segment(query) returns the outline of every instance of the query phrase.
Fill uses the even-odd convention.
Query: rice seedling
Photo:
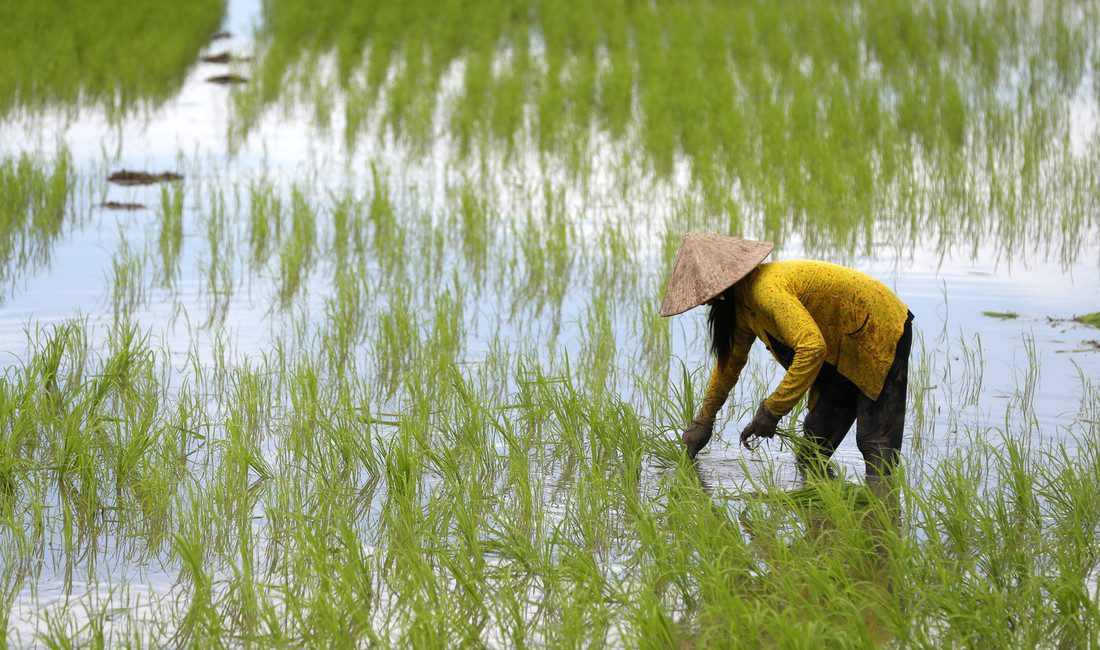
[[[1100,327],[1100,312],[1094,313],[1074,317],[1074,321],[1095,327]]]
[[[163,267],[162,276],[162,284],[166,287],[172,287],[179,273],[178,267],[183,237],[183,189],[181,184],[172,184],[161,188],[160,217],[160,229],[158,239],[158,246]]]
[[[598,291],[592,296],[585,315],[585,321],[582,328],[586,335],[583,362],[587,367],[609,369],[614,363],[616,351],[614,335],[612,327],[613,316],[607,291]],[[601,377],[611,377],[614,373],[607,373]],[[613,389],[614,385],[607,388]]]
[[[333,280],[335,295],[325,298],[325,320],[328,326],[325,336],[326,356],[333,371],[337,372],[346,368],[354,355],[354,349],[368,336],[365,322],[367,290],[365,278],[367,274],[365,269],[340,265]]]
[[[1088,32],[1066,26],[1097,20],[1095,12],[1069,7],[1046,13],[1020,11],[1007,1],[986,15],[948,1],[911,8],[888,3],[866,13],[854,5],[791,8],[757,4],[728,8],[675,4],[641,8],[614,2],[597,10],[568,3],[547,11],[519,3],[463,10],[464,35],[426,45],[423,33],[449,34],[447,16],[457,9],[421,11],[415,3],[395,10],[359,5],[303,18],[298,4],[289,0],[265,8],[269,19],[262,37],[264,79],[242,119],[250,123],[286,82],[306,77],[304,63],[334,51],[337,86],[354,97],[347,106],[359,114],[388,92],[385,124],[420,151],[438,99],[454,94],[444,127],[457,138],[459,156],[502,142],[506,161],[525,140],[515,135],[526,130],[542,151],[561,156],[582,179],[593,153],[592,128],[602,128],[645,152],[649,170],[667,178],[683,155],[709,206],[728,206],[730,178],[751,189],[746,199],[754,211],[791,217],[809,241],[832,247],[867,246],[852,236],[892,213],[908,222],[915,212],[890,210],[900,187],[913,187],[933,206],[924,225],[957,229],[961,215],[969,239],[986,240],[988,223],[1011,232],[1064,218],[1039,201],[993,200],[994,221],[967,177],[991,178],[1003,190],[1024,196],[1080,195],[1052,190],[1050,182],[1080,187],[1055,149],[1043,146],[1064,129],[1066,87],[1080,88]],[[1000,123],[1015,111],[1029,124],[1021,139]],[[453,92],[440,86],[445,73],[460,65],[461,81]],[[1029,90],[1011,99],[998,88],[1026,86]],[[356,96],[358,72],[365,74],[367,93]],[[1024,219],[1022,212],[1048,212],[1050,219]],[[1015,248],[1016,235],[994,238]],[[774,30],[773,38],[759,38],[759,29]],[[313,30],[290,26],[305,19]],[[1040,70],[1060,71],[1047,78]]]
[[[250,266],[254,270],[263,266],[275,244],[279,241],[282,221],[280,201],[273,188],[268,183],[254,183],[250,188],[250,204],[248,237],[250,250]]]
[[[499,217],[490,213],[489,203],[469,180],[453,190],[452,200],[455,204],[452,212],[456,217],[456,222],[452,226],[456,232],[460,233],[460,246],[470,273],[475,282],[481,282],[492,239],[490,225],[491,221],[499,221]]]
[[[377,517],[368,515],[365,529],[353,527],[347,513],[322,516],[319,508],[348,507],[348,500],[315,500],[325,493],[348,493],[321,477],[337,477],[324,460],[339,443],[325,434],[322,388],[325,377],[308,368],[292,372],[291,411],[299,420],[287,423],[287,441],[295,440],[270,468],[271,485],[258,494],[285,495],[267,508],[293,526],[260,533],[223,522],[221,499],[246,493],[247,482],[214,487],[214,500],[179,485],[191,505],[177,509],[192,528],[181,528],[171,553],[187,563],[191,595],[184,605],[177,641],[257,634],[286,639],[389,639],[485,642],[488,629],[512,639],[614,643],[614,639],[669,638],[705,643],[731,633],[781,642],[790,635],[842,642],[876,642],[910,630],[917,618],[897,618],[901,601],[945,625],[935,638],[1005,638],[953,617],[949,604],[936,599],[944,575],[923,564],[940,555],[965,562],[979,543],[991,568],[1007,561],[1024,587],[1042,578],[1032,559],[1045,519],[1034,514],[1041,501],[1033,485],[1037,473],[1018,447],[990,448],[992,464],[957,464],[928,492],[905,493],[908,507],[928,508],[926,524],[918,517],[916,530],[947,532],[905,541],[888,526],[868,539],[865,526],[876,521],[876,500],[848,485],[823,483],[786,496],[767,497],[740,514],[700,490],[693,472],[679,469],[660,480],[667,492],[636,491],[639,473],[664,442],[620,404],[608,410],[605,393],[588,394],[565,376],[536,378],[518,416],[538,428],[516,427],[508,410],[493,415],[481,387],[458,375],[439,415],[426,416],[441,426],[436,444],[420,436],[423,415],[410,418],[397,428],[384,453],[385,499]],[[257,370],[238,375],[238,394],[229,403],[245,408],[226,422],[227,437],[215,475],[229,478],[256,464],[256,454],[244,440],[272,407],[256,402],[278,394]],[[531,492],[547,461],[576,476],[557,490],[566,508],[553,517]],[[487,434],[513,439],[507,493],[500,493],[499,471]],[[278,540],[278,583],[287,585],[273,590],[259,585],[260,559],[273,551],[261,539]],[[975,485],[999,489],[1000,480],[968,478],[981,466],[1003,478],[1006,498],[984,501],[971,492]],[[631,580],[607,576],[608,552],[625,541]],[[235,543],[226,577],[212,575],[206,548],[224,548]],[[1057,479],[1059,488],[1091,474],[1072,463],[1044,463],[1051,471],[1075,474]],[[801,613],[794,630],[782,632],[773,613],[794,607]],[[387,562],[363,553],[363,541],[382,533]],[[256,508],[246,500],[226,511],[229,522],[245,523]],[[1026,604],[1003,612],[1018,623],[1037,597],[1013,587]],[[991,552],[1002,543],[987,541],[1011,534],[1021,548],[1016,555]],[[520,585],[516,602],[491,596],[507,585]],[[552,451],[543,462],[530,455],[542,439]],[[983,503],[1011,503],[1016,510],[989,510]],[[882,609],[843,609],[864,602],[882,603]],[[1086,629],[1067,624],[1058,634],[1087,634]],[[837,626],[839,613],[846,612],[853,626]],[[632,514],[614,515],[621,498]],[[886,570],[894,591],[878,585]],[[499,510],[488,505],[498,501],[517,505]],[[272,607],[291,613],[280,623]],[[931,538],[950,544],[925,549]],[[744,526],[753,531],[750,543],[742,540]],[[1061,607],[1075,607],[1067,591]],[[628,531],[616,532],[626,515]]]
[[[0,258],[3,262],[0,278],[6,284],[14,282],[21,272],[25,273],[49,263],[51,246],[63,233],[63,229],[68,222],[75,221],[72,197],[76,182],[70,154],[62,149],[52,162],[37,159],[24,153],[17,157],[5,156],[0,163],[0,212],[3,216],[0,226]]]
[[[655,377],[665,374],[667,362],[671,351],[671,340],[669,322],[665,319],[660,317],[658,312],[659,308],[656,304],[643,304],[640,310],[636,327],[642,334],[642,349],[647,368]]]
[[[126,228],[104,271],[107,314],[26,329],[27,349],[0,377],[0,622],[33,625],[41,644],[122,644],[146,631],[162,645],[592,645],[1095,645],[1097,401],[1090,358],[1077,358],[1080,389],[1060,385],[1042,334],[1001,335],[950,313],[948,285],[914,348],[904,462],[893,482],[864,481],[851,475],[851,448],[837,451],[838,480],[796,483],[790,459],[804,403],[783,423],[781,441],[752,456],[738,453],[737,432],[782,373],[757,349],[723,412],[713,448],[695,465],[684,458],[676,437],[698,408],[711,364],[699,313],[673,323],[654,313],[669,266],[686,229],[776,238],[778,257],[798,254],[861,262],[894,255],[902,275],[915,256],[1073,261],[1094,251],[1096,151],[1068,147],[1067,96],[1083,88],[1093,70],[1095,9],[1070,2],[1040,13],[1011,0],[978,7],[947,1],[814,6],[598,3],[308,3],[267,2],[254,83],[235,92],[229,147],[244,147],[268,105],[303,108],[321,131],[344,126],[344,152],[325,139],[310,143],[340,174],[269,168],[246,155],[205,175],[185,206],[182,185],[164,189],[148,232]],[[27,276],[78,219],[83,187],[67,153],[52,163],[23,156],[0,164],[11,216],[5,267]],[[114,597],[146,580],[172,585],[149,611]],[[1074,402],[1052,419],[1039,375]],[[207,307],[205,318],[179,323],[195,301]],[[56,584],[57,606],[36,606]],[[1004,374],[1005,347],[1021,347]]]
[[[934,384],[934,352],[926,347],[923,336],[918,336],[911,352],[909,387],[909,401],[907,405],[912,413],[907,443],[919,457],[928,442],[933,439],[933,435],[936,424],[934,416],[939,410],[937,406],[935,389],[939,386]]]
[[[144,283],[145,271],[144,267],[146,259],[131,247],[128,242],[124,239],[115,257],[112,261],[112,306],[115,320],[124,320],[138,307],[144,302],[146,295]]]
[[[204,326],[213,328],[224,322],[233,292],[233,274],[229,257],[235,242],[228,227],[225,197],[220,193],[215,193],[210,200],[205,221],[206,237],[209,242],[209,259],[206,263],[205,275],[206,294],[209,298],[208,316]]]
[[[279,251],[279,293],[280,307],[287,308],[314,264],[314,250],[316,246],[316,227],[313,209],[299,191],[295,190],[292,195],[291,220],[287,234]]]
[[[327,283],[318,337],[289,321],[278,350],[237,363],[226,341],[212,350],[213,366],[196,358],[186,387],[169,396],[150,341],[131,325],[117,329],[102,361],[66,333],[44,342],[39,383],[62,396],[64,430],[55,463],[67,476],[61,511],[43,522],[74,551],[113,526],[104,515],[118,507],[135,519],[124,527],[137,548],[185,570],[187,586],[166,625],[177,642],[221,642],[236,638],[412,642],[462,639],[474,644],[586,641],[609,645],[656,638],[703,645],[732,635],[781,643],[795,639],[868,644],[896,637],[1015,640],[1088,639],[1088,629],[1064,617],[1094,616],[1081,595],[1087,578],[1059,577],[1058,623],[1048,631],[1024,624],[1033,612],[1051,612],[1041,556],[1090,576],[1089,546],[1060,556],[1045,548],[1043,508],[1056,508],[1035,481],[1047,471],[1076,486],[1065,461],[1032,462],[1033,449],[971,441],[972,458],[940,461],[927,441],[919,465],[931,477],[903,489],[904,511],[884,512],[873,494],[847,483],[821,484],[785,496],[778,476],[758,483],[759,499],[707,486],[681,461],[669,432],[693,415],[705,377],[683,366],[671,388],[660,371],[619,399],[620,388],[646,376],[618,328],[638,299],[617,300],[615,276],[635,245],[600,228],[585,236],[565,225],[563,240],[590,238],[593,259],[570,266],[582,281],[562,283],[563,297],[587,305],[574,363],[527,344],[522,364],[492,330],[487,354],[468,330],[469,305],[491,292],[455,273],[446,283],[416,284],[397,273],[382,282],[348,235],[369,209],[347,197],[313,227],[315,264],[339,254],[346,260]],[[930,357],[916,367],[914,417],[919,437],[936,442],[937,402],[956,410],[962,403],[938,395]],[[961,369],[937,368],[951,388],[982,399],[982,337],[956,345]],[[436,238],[401,221],[420,218],[387,202],[388,217],[362,222],[366,246],[389,227],[413,250]],[[1011,636],[967,618],[943,594],[982,595],[984,589],[1020,600],[982,600],[983,616],[1015,622]],[[244,268],[256,249],[235,249],[215,199],[203,237],[215,239],[227,267]],[[752,366],[728,417],[731,427],[775,379],[762,367]],[[72,634],[71,613],[57,612],[46,635]],[[269,232],[294,230],[292,210],[276,213]],[[14,470],[19,499],[31,508],[27,474]],[[993,491],[1004,510],[986,509],[974,486]],[[673,350],[671,334],[654,332],[656,349]],[[983,538],[1021,547],[1016,554],[995,551]],[[299,188],[299,211],[321,215]],[[800,612],[791,630],[778,625],[783,612]],[[73,436],[89,424],[100,434],[88,441]],[[972,574],[968,581],[944,578],[947,570]],[[476,254],[494,266],[495,247]],[[913,631],[930,621],[937,637]],[[531,221],[532,238],[548,233]],[[377,174],[377,196],[389,193]],[[962,425],[959,438],[980,434]],[[556,313],[562,302],[546,295]]]
[[[390,301],[385,312],[380,314],[379,334],[373,348],[380,352],[376,362],[379,366],[378,371],[383,386],[388,386],[392,392],[397,385],[398,374],[404,369],[410,366],[416,357],[418,345],[416,315],[410,303],[411,298],[408,287],[397,287],[389,294]]]
[[[515,306],[531,305],[535,314],[540,314],[546,304],[560,304],[568,287],[574,263],[574,248],[577,238],[573,225],[566,212],[564,188],[555,188],[548,183],[543,186],[543,208],[541,216],[533,212],[528,212],[521,231],[514,234],[522,254],[522,260],[518,267],[524,271],[524,277],[512,280],[526,299]]]
[[[395,217],[395,208],[391,196],[390,181],[377,167],[372,165],[371,172],[372,193],[367,213],[368,221],[372,227],[370,235],[373,253],[377,256],[384,268],[389,272],[402,272],[405,262],[403,257],[399,254],[405,247],[406,234],[402,223]]]
[[[1020,413],[1016,415],[1029,427],[1026,431],[1035,423],[1034,408],[1034,399],[1039,383],[1041,364],[1033,333],[1022,336],[1023,350],[1026,356],[1026,366],[1022,361],[1014,373],[1017,385],[1013,396],[1018,400]]]

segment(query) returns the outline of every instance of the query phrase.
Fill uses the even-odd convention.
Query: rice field
[[[1093,324],[1100,305],[1100,134],[1098,12],[1091,2],[702,2],[326,2],[229,0],[141,10],[119,0],[58,21],[55,6],[0,5],[13,62],[0,79],[0,409],[0,617],[9,647],[759,647],[1092,647],[1100,643],[1100,333]],[[703,309],[669,320],[656,316],[673,256],[688,229],[775,240],[773,259],[822,258],[858,268],[888,283],[917,315],[901,476],[889,483],[866,481],[853,439],[837,451],[838,480],[800,481],[783,437],[749,453],[736,435],[783,373],[759,345],[696,464],[684,457],[678,434],[694,415],[710,371]],[[799,436],[802,405],[779,425],[786,436]]]
[[[0,42],[4,43],[5,64],[0,72],[0,115],[21,114],[32,116],[48,108],[63,106],[72,118],[83,108],[94,108],[117,123],[128,116],[163,104],[178,94],[187,71],[208,41],[218,33],[226,0],[199,0],[165,7],[114,0],[108,3],[43,3],[6,0],[0,6]]]

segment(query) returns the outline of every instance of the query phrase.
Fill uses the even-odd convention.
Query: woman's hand
[[[713,434],[714,423],[712,419],[709,423],[696,420],[690,426],[686,428],[682,434],[682,441],[686,448],[689,459],[694,459],[699,451],[708,443]]]
[[[750,438],[771,438],[775,435],[778,422],[780,418],[773,415],[766,409],[762,401],[752,421],[745,427],[740,436],[741,444],[749,449],[753,449],[756,444],[750,442]]]

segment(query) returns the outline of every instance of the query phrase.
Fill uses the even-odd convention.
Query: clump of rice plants
[[[1093,313],[1074,317],[1074,321],[1095,327],[1100,327],[1100,312]]]
[[[1010,320],[1019,318],[1019,314],[1012,311],[999,312],[987,311],[983,311],[982,315],[1000,320]]]
[[[1087,594],[1096,565],[1094,400],[1084,400],[1077,446],[1028,447],[996,429],[965,430],[967,455],[925,451],[889,483],[864,485],[849,477],[792,487],[779,473],[784,460],[766,461],[744,486],[708,483],[704,470],[682,457],[672,432],[694,413],[704,377],[682,364],[669,382],[669,334],[651,323],[637,341],[618,334],[645,302],[626,251],[638,245],[611,226],[564,229],[552,199],[544,222],[530,218],[518,228],[472,214],[464,222],[403,207],[388,175],[378,171],[370,193],[311,195],[300,187],[278,189],[257,180],[236,222],[222,212],[231,204],[213,193],[197,210],[183,210],[183,230],[204,240],[193,263],[199,280],[210,266],[248,274],[258,301],[269,301],[272,346],[240,356],[225,337],[177,362],[130,308],[120,308],[104,334],[80,320],[29,335],[27,365],[9,367],[0,388],[4,420],[0,483],[4,516],[14,524],[3,539],[8,593],[49,575],[50,562],[67,560],[88,571],[108,553],[168,568],[178,586],[156,600],[157,639],[164,643],[223,643],[245,638],[292,643],[462,643],[497,646],[582,643],[595,645],[751,643],[869,645],[916,637],[924,642],[1091,643],[1096,615]],[[956,391],[980,400],[981,339],[961,339],[956,369],[934,369]],[[280,260],[293,231],[313,256],[298,291],[283,294]],[[68,609],[46,609],[43,637],[99,635]],[[732,419],[768,385],[768,369],[755,361],[749,365]],[[498,279],[556,273],[570,272],[535,296]],[[121,605],[105,638],[139,630],[144,613]],[[455,269],[408,260],[452,241]],[[519,327],[508,329],[509,311],[490,319],[485,305],[514,303]],[[1030,380],[1023,375],[1012,412],[1027,412]],[[496,215],[494,194],[470,199],[466,205]],[[935,421],[936,404],[925,397],[912,417]],[[167,212],[148,234],[160,244],[159,233],[174,230]],[[482,228],[486,244],[460,245]],[[562,242],[537,255],[532,241]],[[107,550],[94,545],[107,537],[121,540]],[[915,384],[933,372],[918,364]],[[199,281],[200,296],[219,289]],[[440,211],[463,205],[442,199]]]
[[[742,453],[736,434],[781,372],[756,349],[701,461],[687,461],[676,437],[697,410],[710,367],[700,313],[669,321],[655,314],[669,265],[686,230],[725,231],[777,239],[776,256],[822,253],[830,259],[892,257],[902,270],[914,254],[1072,258],[1094,250],[1098,148],[1070,144],[1066,99],[1092,77],[1094,8],[1070,3],[1039,12],[1012,0],[977,7],[949,0],[820,5],[600,2],[267,3],[255,79],[237,92],[231,139],[264,128],[267,106],[303,104],[320,131],[343,127],[344,143],[307,142],[325,170],[281,167],[253,150],[144,199],[155,210],[108,216],[82,234],[105,259],[90,314],[31,315],[23,340],[6,343],[0,392],[0,611],[7,643],[203,645],[594,646],[1097,645],[1098,395],[1085,359],[1068,410],[1045,413],[1039,371],[1052,357],[1027,333],[1008,373],[992,374],[991,332],[934,335],[938,310],[919,314],[904,458],[888,482],[851,476],[850,449],[838,450],[839,479],[801,481],[791,458],[801,404],[769,447]],[[0,234],[13,279],[31,273],[80,215],[72,206],[101,191],[102,173],[86,187],[64,153],[55,163],[14,156],[3,167],[11,236]]]
[[[53,243],[63,234],[66,225],[78,221],[72,196],[77,181],[71,157],[67,151],[62,150],[53,161],[43,161],[26,154],[15,157],[7,156],[0,160],[0,222],[0,283],[8,284],[21,274],[48,264]]]
[[[203,0],[181,4],[135,6],[125,2],[61,5],[9,2],[0,7],[0,40],[5,43],[5,58],[8,63],[0,77],[0,117],[18,111],[32,112],[52,107],[73,110],[83,105],[101,107],[116,120],[146,102],[155,107],[177,94],[189,69],[198,62],[199,52],[217,32],[225,10],[225,0]]]
[[[265,4],[257,82],[238,96],[238,121],[248,126],[282,96],[309,103],[310,88],[324,86],[316,101],[346,114],[348,148],[365,138],[390,134],[425,153],[438,132],[452,137],[460,160],[472,160],[497,149],[510,161],[532,147],[584,178],[609,144],[635,160],[633,184],[669,178],[684,164],[708,208],[738,222],[745,206],[777,222],[765,225],[769,237],[783,240],[796,229],[809,248],[868,251],[868,230],[884,227],[909,237],[939,230],[944,241],[997,241],[1013,247],[1024,236],[1063,237],[1063,253],[1073,256],[1085,204],[1095,203],[1095,186],[1064,147],[1069,122],[1067,98],[1084,87],[1097,11],[1072,3],[1039,13],[1011,0],[987,9],[956,2],[796,5],[753,2],[734,5],[563,2],[548,6],[519,1],[487,5],[459,2],[440,7],[411,3],[340,2],[322,13],[297,0]],[[321,61],[332,61],[333,78],[317,82]],[[1051,198],[1070,204],[1052,211]],[[331,101],[333,86],[343,101]]]

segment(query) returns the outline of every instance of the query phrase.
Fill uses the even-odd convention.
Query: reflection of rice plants
[[[702,464],[687,464],[674,437],[695,412],[707,373],[699,319],[672,324],[654,313],[667,270],[685,229],[765,232],[840,256],[901,252],[911,245],[994,240],[1008,250],[1036,234],[1037,254],[1079,254],[1088,247],[1057,244],[1095,229],[1096,150],[1074,153],[1065,143],[1064,95],[1089,74],[1086,33],[1096,12],[1080,6],[1080,16],[950,3],[793,4],[561,3],[363,3],[318,5],[279,0],[268,3],[257,82],[236,95],[243,125],[306,70],[322,71],[303,88],[328,127],[345,110],[347,139],[368,162],[348,157],[346,178],[302,178],[218,168],[185,209],[183,186],[164,188],[146,233],[124,226],[104,272],[103,313],[26,329],[27,347],[0,380],[0,622],[31,621],[44,644],[115,643],[144,637],[159,645],[646,646],[777,645],[1097,645],[1100,510],[1100,403],[1087,362],[1081,362],[1080,407],[1052,424],[1039,412],[1040,349],[1030,335],[1006,383],[987,373],[989,335],[917,336],[903,474],[893,486],[842,478],[792,487],[788,439],[755,456],[736,452],[737,427],[776,378],[774,365],[753,357]],[[0,234],[6,281],[42,263],[83,197],[66,153],[48,164],[24,156],[0,162],[7,229]],[[377,122],[386,130],[376,151],[362,138]],[[37,601],[55,585],[69,604]],[[197,304],[207,307],[204,319],[177,319]],[[142,591],[158,581],[172,586],[166,595]],[[81,582],[107,597],[81,596]],[[32,642],[8,630],[7,643]]]

